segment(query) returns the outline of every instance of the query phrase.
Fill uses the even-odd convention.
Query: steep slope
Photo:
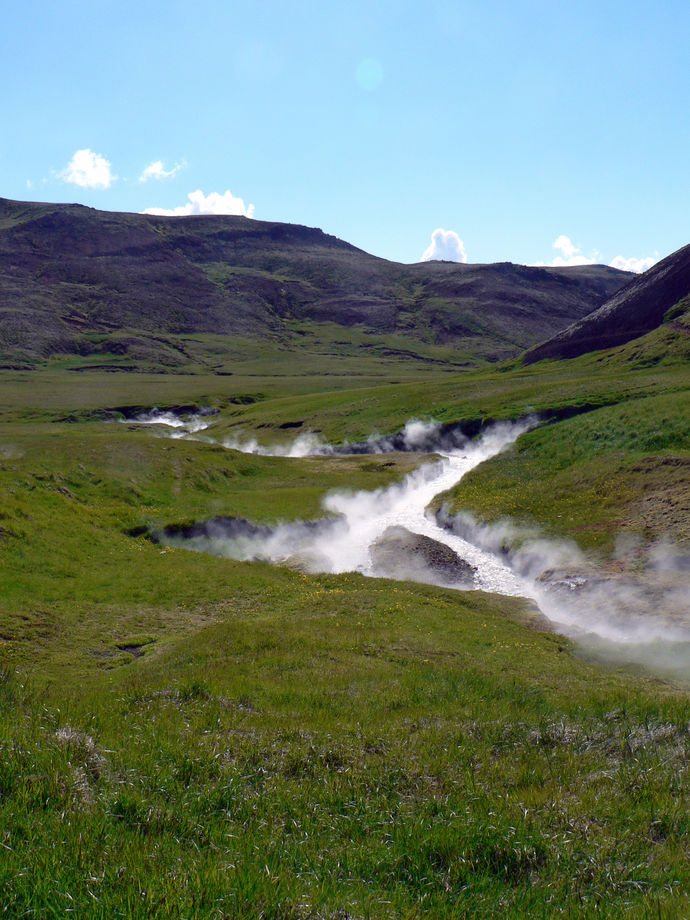
[[[144,355],[164,368],[185,362],[185,336],[202,335],[272,339],[283,347],[295,338],[295,324],[330,322],[382,335],[404,335],[409,342],[458,348],[480,359],[500,359],[514,354],[591,311],[625,283],[630,275],[600,265],[579,269],[540,269],[510,264],[476,265],[436,262],[403,265],[377,258],[317,229],[229,216],[164,217],[99,211],[78,205],[27,203],[0,199],[0,361],[6,365],[35,365],[56,354],[125,356],[135,365]]]
[[[591,351],[614,347],[631,341],[659,327],[668,311],[690,293],[690,244],[673,253],[627,284],[601,306],[590,314],[526,353],[525,360],[529,364],[546,358],[572,358]]]

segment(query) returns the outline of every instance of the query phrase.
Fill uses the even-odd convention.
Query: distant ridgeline
[[[307,328],[318,335],[325,323],[341,326],[343,340],[353,332],[402,338],[413,358],[417,347],[461,350],[472,361],[494,361],[514,356],[591,313],[627,283],[632,275],[604,266],[541,268],[502,263],[482,265],[436,262],[406,265],[377,258],[317,229],[230,216],[165,217],[100,211],[79,205],[18,202],[0,198],[0,365],[32,367],[61,356],[178,370],[190,361],[187,346],[190,337],[213,337],[213,342],[194,340],[194,360],[208,360],[209,370],[224,346],[222,340],[259,339],[290,348]]]

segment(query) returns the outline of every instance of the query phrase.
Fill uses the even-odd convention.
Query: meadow
[[[551,631],[527,601],[358,576],[313,576],[260,563],[241,563],[153,544],[144,529],[232,514],[267,523],[321,516],[321,498],[332,488],[374,488],[396,480],[423,460],[418,454],[292,459],[243,455],[203,441],[163,439],[120,420],[133,407],[209,406],[219,410],[207,434],[218,440],[243,431],[268,444],[310,429],[335,442],[398,430],[409,417],[431,417],[477,430],[492,420],[540,413],[545,423],[465,479],[448,500],[488,521],[506,515],[575,540],[598,559],[609,559],[621,528],[649,542],[668,535],[687,547],[688,392],[686,334],[666,328],[614,352],[523,368],[519,363],[458,373],[457,368],[361,354],[241,354],[223,375],[109,373],[58,366],[0,374],[0,847],[0,902],[7,917],[273,918],[277,920],[358,920],[364,918],[680,917],[690,915],[688,788],[690,704],[686,689],[644,672],[586,661],[571,642]]]

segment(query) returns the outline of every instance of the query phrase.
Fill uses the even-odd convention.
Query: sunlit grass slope
[[[305,579],[290,573],[263,573],[262,595],[251,597],[232,570],[223,578],[226,606],[216,621],[174,641],[145,644],[143,657],[105,673],[36,694],[11,676],[2,683],[0,801],[5,855],[0,866],[0,891],[8,915],[62,917],[67,908],[91,917],[369,917],[682,916],[688,908],[687,817],[682,795],[688,779],[688,700],[578,663],[557,637],[533,633],[507,619],[516,603],[349,577]]]
[[[391,482],[420,461],[415,457],[284,459],[241,455],[208,443],[154,438],[149,431],[105,419],[124,407],[209,405],[221,409],[208,433],[220,437],[243,430],[271,442],[310,428],[336,440],[396,430],[412,415],[476,422],[540,411],[572,416],[526,435],[512,452],[476,472],[463,503],[481,513],[534,517],[543,528],[585,534],[573,494],[596,509],[604,534],[618,526],[621,475],[647,463],[661,496],[679,468],[663,458],[687,458],[687,375],[681,358],[645,363],[616,354],[557,364],[421,378],[331,377],[307,364],[286,375],[187,376],[79,374],[60,369],[0,377],[0,779],[0,903],[8,917],[61,917],[268,918],[298,920],[422,917],[680,917],[690,912],[687,807],[690,704],[686,693],[638,675],[607,670],[578,660],[567,640],[535,629],[540,619],[522,601],[346,575],[314,577],[257,563],[239,563],[156,545],[127,531],[230,513],[266,522],[319,516],[321,498],[331,487],[372,488]],[[524,482],[556,489],[540,511]],[[611,504],[586,492],[606,472]],[[573,522],[557,518],[571,502]]]
[[[590,374],[597,385],[607,380],[613,404],[529,433],[509,452],[489,461],[466,477],[448,497],[452,508],[472,511],[484,520],[494,521],[506,517],[532,525],[536,523],[546,533],[573,538],[584,548],[610,554],[619,535],[632,535],[647,541],[669,540],[687,547],[690,535],[690,319],[685,302],[670,314],[669,324],[621,348],[565,362],[544,362],[545,371],[551,366],[566,375],[571,367]]]
[[[638,399],[605,408],[528,433],[513,450],[491,460],[467,476],[447,497],[453,510],[468,510],[488,521],[510,518],[523,524],[538,525],[544,534],[572,537],[584,548],[610,553],[622,533],[650,540],[668,540],[685,543],[690,539],[690,392]]]

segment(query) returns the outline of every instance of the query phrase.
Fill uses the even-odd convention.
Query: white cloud
[[[64,181],[83,188],[106,189],[118,178],[112,174],[110,162],[102,156],[86,148],[75,152],[70,162],[57,176]]]
[[[637,273],[641,273],[645,271],[658,261],[658,253],[654,256],[639,258],[632,257],[628,258],[619,255],[608,264],[612,267],[626,271]]]
[[[181,163],[176,163],[174,167],[169,170],[165,170],[163,162],[159,160],[151,163],[144,169],[139,177],[139,182],[145,182],[151,179],[160,180],[174,178],[186,165],[186,161],[183,160]]]
[[[251,218],[254,212],[254,204],[245,206],[243,199],[234,197],[228,189],[223,195],[213,191],[207,197],[200,189],[188,194],[188,203],[171,209],[155,208],[146,208],[143,213],[164,216],[180,216],[209,214],[224,215],[241,215]]]
[[[560,235],[553,244],[553,248],[560,250],[564,258],[570,258],[577,254],[580,250],[572,242],[568,236]]]
[[[554,267],[568,267],[593,264],[601,262],[600,254],[595,250],[591,259],[582,254],[581,249],[573,244],[570,238],[564,235],[560,235],[553,244],[553,248],[560,250],[561,255],[554,258],[548,265]],[[658,261],[658,253],[654,256],[639,258],[633,257],[629,258],[619,255],[609,262],[609,266],[626,271],[638,273],[645,271]],[[546,267],[546,263],[540,262],[535,265]]]
[[[555,267],[562,267],[595,264],[599,253],[595,252],[594,257],[590,258],[582,255],[580,248],[574,245],[568,236],[561,235],[553,242],[553,248],[561,251],[561,256],[556,256],[550,264]]]
[[[569,258],[555,257],[549,264],[554,267],[570,267],[597,264],[597,257],[589,258],[582,255],[575,255]]]
[[[467,257],[463,241],[455,231],[438,228],[432,234],[430,244],[421,256],[421,261],[439,260],[466,263]]]

